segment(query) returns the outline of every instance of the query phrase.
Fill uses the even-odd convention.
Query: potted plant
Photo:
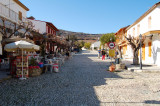
[[[37,76],[41,74],[41,70],[40,67],[39,67],[37,62],[36,59],[32,57],[29,61],[29,76]]]
[[[111,72],[114,72],[115,70],[115,66],[112,62],[112,64],[109,68],[110,73]]]

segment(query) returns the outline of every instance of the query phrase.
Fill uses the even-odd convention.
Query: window
[[[151,26],[151,15],[148,19],[148,27],[150,30]]]
[[[137,25],[137,34],[139,37],[140,31],[140,25],[141,24]]]
[[[133,28],[133,36],[135,36],[135,28]]]
[[[19,20],[23,21],[22,20],[22,12],[19,11]]]

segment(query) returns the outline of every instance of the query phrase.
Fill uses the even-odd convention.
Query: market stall
[[[24,53],[30,51],[34,51],[39,50],[39,46],[28,42],[26,41],[21,40],[19,41],[15,41],[17,42],[10,43],[6,45],[5,45],[4,49],[9,52],[14,52],[16,51],[19,55],[18,57],[17,55],[16,63],[17,69],[17,73],[16,71],[17,76],[21,77],[19,78],[23,80],[24,78],[25,80],[27,76],[28,78],[28,72],[29,74],[28,69],[28,59],[27,55],[24,55]]]

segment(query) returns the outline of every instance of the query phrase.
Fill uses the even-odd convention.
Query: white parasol
[[[28,51],[35,51],[40,49],[40,47],[39,46],[25,41],[21,40],[19,41],[18,41],[11,43],[5,45],[4,50],[8,51],[12,52],[10,51],[16,51],[14,50],[21,49],[22,51],[22,78],[19,78],[23,80],[23,79],[27,79],[23,77],[23,50]]]

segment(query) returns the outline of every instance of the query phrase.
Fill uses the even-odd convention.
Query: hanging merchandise
[[[29,77],[28,66],[28,57],[27,56],[23,56],[23,59],[22,56],[17,56],[16,63],[17,69],[16,73],[17,77],[21,78],[23,75],[24,78],[28,78]]]

